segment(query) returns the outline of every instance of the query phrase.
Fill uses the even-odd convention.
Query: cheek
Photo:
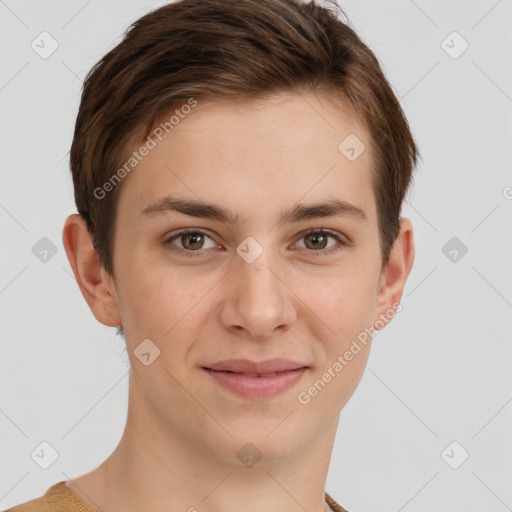
[[[304,303],[329,328],[335,343],[340,343],[340,335],[343,339],[370,325],[373,320],[376,304],[376,279],[370,269],[363,270],[359,269],[348,272],[344,270],[338,271],[334,270],[330,275],[315,279],[312,287],[312,281],[302,283],[302,295]]]
[[[181,273],[169,266],[161,265],[147,265],[144,270],[130,272],[124,283],[123,293],[125,297],[122,310],[123,321],[126,317],[126,325],[131,328],[136,335],[155,339],[158,344],[165,348],[167,342],[178,332],[192,332],[198,329],[197,315],[204,314],[204,308],[208,306],[209,297],[208,293],[219,279],[219,276],[208,274],[192,277],[190,271]]]
[[[311,330],[317,329],[315,335],[319,340],[318,367],[311,379],[302,389],[302,395],[298,396],[299,404],[309,404],[305,410],[316,411],[318,415],[325,415],[327,409],[332,417],[340,411],[352,395],[361,379],[368,360],[372,337],[370,328],[373,324],[375,305],[374,288],[373,283],[354,279],[348,279],[342,282],[332,284],[322,292],[310,297],[315,306],[311,308],[314,312]]]

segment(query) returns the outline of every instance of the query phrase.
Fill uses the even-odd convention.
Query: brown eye
[[[189,249],[199,249],[203,247],[204,241],[204,236],[200,233],[187,233],[181,235],[181,241],[184,248]]]
[[[307,247],[313,249],[323,249],[325,248],[330,237],[322,233],[313,233],[305,236],[304,239],[308,241],[306,244]]]
[[[303,235],[301,239],[305,241],[304,248],[309,250],[305,252],[315,256],[319,256],[323,255],[326,256],[341,249],[349,244],[332,232],[323,230],[312,230]],[[329,239],[333,240],[338,243],[338,248],[334,242],[329,245]]]
[[[202,249],[206,249],[214,247],[220,247],[205,233],[198,230],[183,230],[169,238],[165,243],[173,251],[186,255],[199,255],[207,251],[201,250]],[[210,245],[204,245],[208,243],[208,239]]]

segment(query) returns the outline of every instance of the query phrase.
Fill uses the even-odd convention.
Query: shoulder
[[[326,501],[331,509],[335,512],[349,512],[335,501],[328,493],[325,493],[325,497]]]
[[[70,491],[63,481],[61,481],[48,488],[44,495],[17,505],[5,511],[6,512],[66,512],[76,510],[78,510],[72,506],[72,500],[70,500],[71,493]]]

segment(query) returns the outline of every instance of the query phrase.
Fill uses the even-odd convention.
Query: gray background
[[[357,390],[343,412],[325,490],[352,512],[449,510],[471,512],[512,510],[512,402],[510,323],[512,316],[512,70],[512,0],[460,1],[393,0],[385,1],[340,1],[360,36],[374,50],[404,107],[423,158],[402,214],[414,222],[417,257],[403,296],[403,310],[375,337],[368,367]],[[128,368],[121,338],[95,320],[77,286],[60,240],[65,217],[75,211],[68,156],[83,76],[104,53],[118,43],[129,24],[164,1],[55,1],[0,0],[0,126],[1,162],[0,217],[2,240],[0,286],[1,329],[0,446],[0,509],[40,496],[54,483],[90,471],[108,457],[118,443],[126,420]],[[45,60],[30,47],[42,31],[48,31],[60,46]],[[46,441],[58,452],[58,459],[46,470],[30,455]],[[41,261],[37,250],[49,246],[48,238],[57,251]]]

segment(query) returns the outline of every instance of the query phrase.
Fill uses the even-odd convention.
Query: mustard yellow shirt
[[[65,485],[65,481],[61,481],[50,487],[43,496],[26,502],[10,508],[5,512],[96,512],[76,495]],[[339,505],[339,504],[325,492],[325,500],[334,512],[349,512]]]

